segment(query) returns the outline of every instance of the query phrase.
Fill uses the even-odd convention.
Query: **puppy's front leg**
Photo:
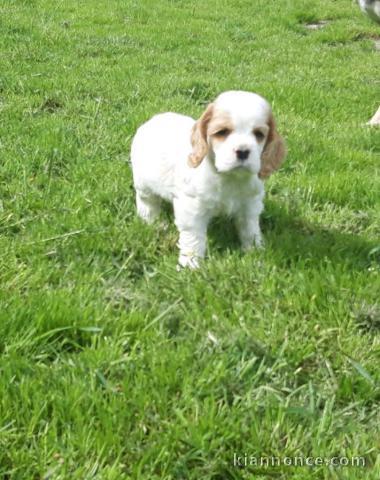
[[[259,222],[259,216],[263,209],[262,197],[257,196],[243,206],[236,216],[235,221],[242,247],[246,251],[252,248],[252,247],[263,248],[264,244]]]
[[[178,261],[179,267],[187,267],[194,269],[199,268],[199,260],[204,258],[206,249],[206,239],[207,227],[209,219],[204,213],[199,213],[199,202],[195,199],[186,196],[175,199],[174,204],[175,223],[179,231],[179,239],[178,244],[180,252]]]
[[[195,269],[199,268],[199,260],[205,257],[206,243],[206,232],[182,230],[180,230],[179,235],[179,240],[178,244],[180,251],[179,256],[178,263],[180,267],[188,267],[191,269]]]

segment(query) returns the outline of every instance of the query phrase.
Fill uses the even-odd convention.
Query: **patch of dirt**
[[[367,333],[374,333],[380,331],[380,309],[379,305],[375,304],[369,304],[363,303],[355,313],[355,318],[357,322],[359,329]]]
[[[63,104],[58,100],[53,98],[49,98],[45,100],[40,107],[41,112],[42,111],[46,111],[47,112],[52,113],[59,109],[63,107]]]
[[[309,29],[310,30],[318,30],[323,28],[330,23],[329,21],[325,20],[320,20],[318,21],[305,24],[305,28]]]
[[[358,33],[360,34],[355,35],[353,38],[354,41],[358,41],[364,39],[369,39],[373,41],[373,43],[375,50],[380,51],[380,36],[376,34]]]

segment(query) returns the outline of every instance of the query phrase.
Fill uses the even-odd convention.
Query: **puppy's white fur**
[[[175,223],[179,231],[179,264],[184,267],[196,268],[205,254],[207,225],[212,218],[223,213],[235,218],[240,239],[244,249],[262,245],[262,237],[259,224],[259,216],[263,208],[264,188],[263,179],[271,174],[281,163],[285,155],[284,142],[277,132],[270,107],[266,100],[252,92],[230,91],[222,94],[209,106],[198,121],[186,116],[174,113],[164,113],[155,116],[138,129],[132,143],[131,154],[137,209],[139,216],[150,224],[159,215],[161,199],[172,202],[174,207]]]

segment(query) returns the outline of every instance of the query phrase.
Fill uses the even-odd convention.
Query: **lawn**
[[[379,173],[380,129],[364,126],[379,105],[380,52],[374,47],[380,31],[351,0],[237,1],[164,0],[64,0],[0,0],[0,350],[0,478],[6,480],[100,480],[357,479],[380,479],[380,186]],[[217,219],[210,228],[207,260],[200,270],[176,272],[177,234],[169,207],[162,216],[168,227],[144,225],[136,216],[129,155],[131,139],[137,127],[156,112],[172,110],[197,117],[219,92],[230,89],[253,90],[270,100],[280,129],[290,149],[284,166],[266,182],[267,194],[262,224],[267,249],[243,254],[229,219]],[[322,458],[323,464],[311,466],[286,466],[284,458]],[[363,458],[365,466],[326,465],[334,458]],[[279,465],[255,465],[251,458],[279,457]],[[316,29],[307,25],[327,21]]]

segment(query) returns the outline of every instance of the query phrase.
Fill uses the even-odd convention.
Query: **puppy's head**
[[[197,167],[206,156],[212,159],[218,174],[238,170],[253,174],[258,174],[260,178],[266,178],[280,166],[286,154],[286,149],[283,139],[277,132],[274,118],[270,107],[267,101],[257,94],[239,91],[229,91],[218,96],[214,103],[210,104],[200,118],[194,125],[191,138],[193,151],[189,157],[190,166]]]

